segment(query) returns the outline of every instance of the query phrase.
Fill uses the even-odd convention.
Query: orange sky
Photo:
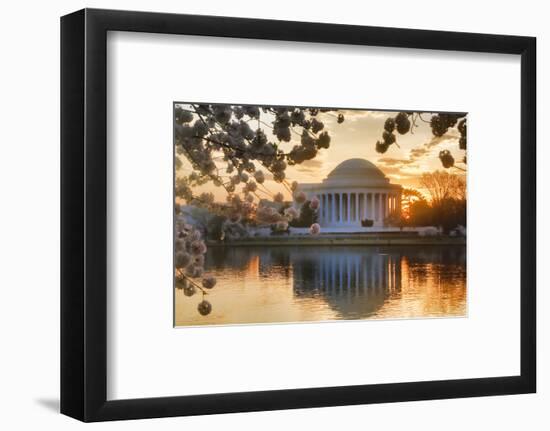
[[[422,173],[442,169],[438,155],[440,150],[449,149],[457,161],[461,161],[466,152],[458,148],[459,132],[455,129],[450,129],[444,137],[435,139],[428,124],[418,120],[412,134],[397,135],[397,145],[391,145],[386,154],[378,154],[375,149],[376,140],[381,140],[385,120],[398,112],[349,110],[341,110],[346,120],[341,124],[337,124],[335,113],[320,113],[317,118],[325,123],[325,129],[331,136],[330,148],[320,150],[316,158],[295,166],[289,166],[286,171],[286,177],[291,181],[305,182],[309,183],[320,182],[341,162],[350,158],[364,158],[374,163],[390,178],[391,182],[418,189],[426,194],[419,184],[419,178]],[[225,191],[209,183],[196,189],[198,193],[205,191],[214,193],[216,200],[225,201]],[[265,185],[272,193],[281,192],[287,194],[282,186],[271,180],[269,173],[265,172],[267,179]],[[176,175],[188,175],[191,171],[191,165],[180,155],[183,165]],[[299,136],[293,134],[292,141],[281,145],[283,149],[289,150],[299,142]],[[262,126],[269,139],[276,139],[270,130]],[[262,121],[270,123],[273,119],[262,112]],[[452,167],[449,172],[461,175],[466,173]],[[432,114],[422,114],[423,119],[429,120]],[[459,165],[465,168],[464,164]]]

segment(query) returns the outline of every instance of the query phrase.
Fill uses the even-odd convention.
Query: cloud
[[[307,160],[300,164],[295,167],[297,171],[310,173],[313,172],[317,172],[321,169],[322,169],[324,164],[322,160],[316,158],[316,159]]]
[[[408,165],[414,162],[410,159],[401,159],[388,157],[384,157],[377,160],[378,163],[381,163],[387,166]]]
[[[440,137],[436,136],[433,136],[431,140],[424,144],[425,147],[430,148],[431,148],[440,144],[441,143],[449,142],[453,142],[457,141],[460,137],[460,136],[459,132],[455,129],[450,129],[446,134]]]
[[[409,154],[411,159],[415,160],[425,155],[430,152],[430,150],[424,146],[420,147],[419,147],[411,149]]]
[[[408,177],[409,178],[416,177],[420,174],[417,171],[418,165],[411,165],[404,169],[399,166],[391,166],[381,167],[381,169],[386,175],[391,176],[396,176],[402,178]]]
[[[397,174],[401,174],[401,168],[397,166],[389,166],[385,167],[381,167],[381,170],[387,175]]]
[[[422,146],[411,149],[409,153],[409,157],[411,161],[415,161],[430,153],[432,148],[441,145],[447,146],[448,145],[456,144],[460,136],[458,132],[454,129],[451,129],[444,135],[440,137],[434,136],[427,142],[425,142]]]

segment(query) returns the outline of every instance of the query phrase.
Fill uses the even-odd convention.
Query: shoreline
[[[215,241],[207,241],[208,247],[229,247],[252,246],[359,246],[400,246],[409,245],[413,246],[430,245],[466,245],[466,237],[461,237],[439,236],[429,237],[382,235],[363,235],[355,237],[347,236],[343,237],[336,235],[316,236],[303,236],[250,238],[225,242]]]

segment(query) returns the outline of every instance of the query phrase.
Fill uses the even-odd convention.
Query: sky
[[[429,124],[419,120],[411,132],[404,135],[397,134],[397,145],[391,145],[385,154],[376,153],[375,146],[377,140],[382,140],[384,122],[389,117],[395,117],[397,112],[367,110],[342,110],[331,113],[320,113],[317,118],[323,121],[325,125],[324,130],[328,131],[331,137],[330,147],[319,151],[316,157],[301,164],[287,167],[286,174],[287,179],[301,183],[319,183],[340,163],[351,158],[363,158],[372,162],[380,168],[393,183],[422,191],[428,199],[427,191],[422,188],[419,179],[422,173],[443,170],[438,154],[441,150],[449,149],[457,161],[462,160],[466,152],[458,148],[459,133],[455,128],[448,131],[446,135],[440,138],[434,137]],[[210,184],[197,188],[197,192],[207,191],[213,193],[217,201],[225,200],[225,191]],[[272,192],[285,192],[283,187],[271,180],[265,171],[267,179],[265,185]],[[292,141],[281,145],[286,151],[299,143],[299,135],[293,134]],[[183,166],[177,174],[190,174],[191,165],[182,158]],[[343,113],[345,118],[343,124],[337,124],[336,113]],[[271,130],[262,126],[269,139],[276,139]],[[466,173],[452,167],[449,171],[462,176]],[[269,124],[273,119],[262,113],[262,120]],[[425,113],[421,117],[428,121],[433,114]],[[467,168],[461,162],[460,167]]]

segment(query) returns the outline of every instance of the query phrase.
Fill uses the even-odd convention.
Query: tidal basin
[[[424,318],[467,316],[466,261],[466,245],[400,246],[306,246],[276,245],[278,246],[211,247],[206,254],[205,270],[217,277],[217,285],[206,297],[212,304],[212,313],[204,317],[196,312],[200,296],[186,297],[180,289],[175,289],[175,326],[182,326],[325,321],[338,320]]]

